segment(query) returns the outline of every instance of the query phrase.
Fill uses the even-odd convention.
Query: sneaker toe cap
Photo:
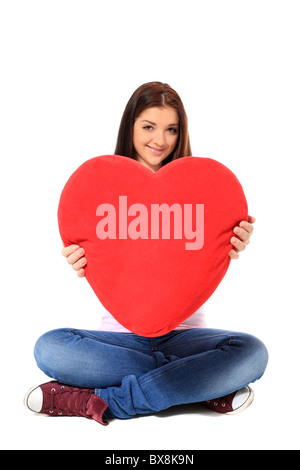
[[[233,399],[232,406],[233,410],[237,410],[244,407],[247,404],[248,400],[250,405],[250,399],[253,393],[250,387],[246,386],[238,391],[234,397]]]
[[[28,408],[32,411],[38,413],[41,411],[43,403],[43,392],[41,388],[40,387],[36,387],[28,392],[25,397],[25,403]]]

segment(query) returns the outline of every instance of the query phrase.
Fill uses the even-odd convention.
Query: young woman
[[[209,407],[218,412],[234,414],[241,411],[251,404],[254,394],[249,384],[263,376],[268,360],[268,353],[263,343],[255,337],[247,334],[206,328],[201,307],[197,312],[173,331],[160,337],[151,338],[138,336],[125,329],[106,311],[101,330],[91,331],[66,328],[50,331],[37,340],[34,352],[37,363],[41,370],[55,380],[31,389],[25,396],[26,406],[33,411],[54,416],[84,416],[106,425],[111,418],[127,419],[136,415],[154,413],[179,404],[198,403]],[[192,155],[190,146],[186,113],[180,97],[169,85],[158,82],[152,82],[143,85],[136,90],[128,102],[121,121],[115,153],[135,159],[154,172],[172,160]],[[231,240],[233,248],[228,256],[237,260],[239,251],[244,250],[253,231],[254,218],[250,217],[248,221],[242,221],[234,230],[235,235]],[[62,253],[80,277],[84,277],[84,269],[88,261],[84,256],[84,250],[76,244],[63,248]]]

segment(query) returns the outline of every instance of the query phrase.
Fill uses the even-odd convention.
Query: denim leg
[[[71,329],[57,329],[46,333],[39,338],[35,345],[34,354],[38,367],[47,375],[62,383],[80,387],[99,388],[121,384],[123,378],[128,375],[140,376],[157,367],[157,361],[151,350],[150,339],[145,339],[129,333],[117,333]]]
[[[263,343],[255,337],[250,335],[219,330],[197,329],[179,332],[153,339],[153,348],[162,354],[169,362],[158,368],[139,376],[131,375],[124,377],[121,386],[97,389],[95,393],[107,402],[111,415],[120,418],[130,418],[137,414],[146,414],[163,410],[175,405],[205,401],[229,394],[259,379],[264,373],[268,360],[268,353]]]

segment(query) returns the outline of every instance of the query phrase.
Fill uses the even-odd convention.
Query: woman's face
[[[178,139],[179,127],[179,118],[176,110],[168,105],[164,107],[153,107],[145,109],[137,118],[134,124],[133,131],[133,145],[136,152],[136,159],[155,173],[162,165],[163,160],[169,156],[175,148]]]

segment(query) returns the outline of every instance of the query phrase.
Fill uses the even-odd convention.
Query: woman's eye
[[[177,133],[177,129],[173,128],[169,128],[169,130],[172,134],[176,134]]]
[[[148,125],[149,126],[144,126],[143,129],[147,130],[151,130],[154,128],[152,126]]]

